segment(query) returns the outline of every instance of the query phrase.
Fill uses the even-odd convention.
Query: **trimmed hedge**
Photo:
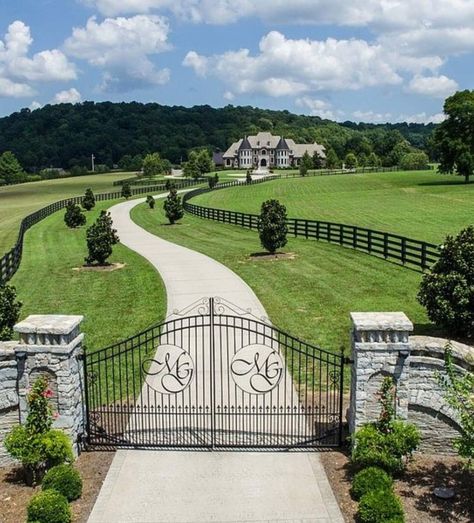
[[[72,520],[72,514],[67,499],[61,494],[55,490],[45,490],[33,496],[30,501],[27,508],[27,523],[70,523]]]
[[[383,469],[376,467],[369,467],[355,474],[352,483],[351,494],[355,500],[360,500],[361,497],[372,491],[391,491],[393,484],[393,480]]]
[[[371,491],[362,496],[360,500],[358,514],[358,521],[361,523],[405,523],[403,507],[399,497],[395,495],[392,491],[382,490]]]
[[[79,472],[70,465],[59,465],[50,469],[43,478],[42,485],[43,490],[53,489],[63,495],[70,501],[76,500],[81,496],[83,484]]]

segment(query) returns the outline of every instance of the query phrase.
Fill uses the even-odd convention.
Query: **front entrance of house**
[[[342,436],[343,357],[304,342],[255,317],[221,298],[202,299],[181,313],[177,313],[169,320],[115,345],[87,354],[85,360],[87,419],[87,440],[90,446],[149,448],[207,448],[211,449],[272,448],[314,448],[340,445]]]
[[[268,164],[267,159],[263,158],[264,159],[261,159],[260,163],[260,167],[265,168],[269,165]]]

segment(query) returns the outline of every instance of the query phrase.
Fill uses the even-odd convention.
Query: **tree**
[[[247,170],[246,175],[246,183],[248,184],[252,182],[252,178],[251,171],[249,170]]]
[[[346,169],[355,169],[357,166],[357,158],[354,153],[348,153],[345,158],[345,165]]]
[[[15,287],[4,284],[0,284],[0,341],[8,341],[12,339],[13,335],[13,327],[18,322],[22,303],[18,301]]]
[[[184,216],[184,211],[182,206],[181,199],[178,195],[176,189],[172,188],[164,203],[163,207],[166,215],[170,223],[173,224]]]
[[[418,295],[419,302],[427,309],[428,317],[436,324],[446,328],[449,332],[470,337],[474,335],[474,226],[469,226],[458,234],[455,238],[448,236],[441,250],[440,256],[429,272],[423,276]]]
[[[72,201],[69,201],[66,207],[66,211],[64,217],[65,224],[70,228],[76,228],[81,226],[86,223],[86,218],[81,209],[81,208]]]
[[[4,180],[6,184],[20,183],[26,180],[26,175],[23,170],[20,164],[14,154],[10,151],[5,151],[0,157],[0,179]]]
[[[390,153],[387,158],[387,163],[391,166],[399,166],[401,163],[403,157],[409,153],[413,152],[413,148],[407,140],[402,140],[395,145]]]
[[[323,160],[321,156],[319,155],[318,151],[315,151],[312,158],[312,167],[317,170],[320,169],[322,169],[323,165]]]
[[[146,177],[152,177],[157,176],[163,172],[163,165],[162,160],[158,152],[146,155],[143,161],[142,170],[143,168],[143,175]]]
[[[126,182],[122,184],[121,196],[128,200],[131,196],[132,195],[131,190],[130,184],[127,182]]]
[[[198,166],[197,159],[197,154],[194,150],[189,153],[188,161],[184,163],[183,168],[184,177],[188,177],[196,179],[200,177],[201,174]]]
[[[214,187],[218,184],[219,180],[219,177],[217,173],[216,172],[214,176],[209,176],[208,179],[208,184],[210,189],[214,189]]]
[[[214,169],[214,166],[211,155],[207,149],[203,149],[197,153],[196,161],[196,165],[201,177],[202,176],[210,172]]]
[[[454,440],[454,446],[460,456],[468,460],[468,466],[472,465],[474,458],[474,374],[468,370],[461,374],[456,369],[454,362],[452,351],[452,347],[449,343],[445,350],[445,373],[439,374],[438,379],[440,385],[444,391],[444,397],[449,406],[456,412],[461,428],[461,435]]]
[[[378,167],[382,164],[381,163],[380,159],[375,152],[372,152],[367,158],[367,160],[366,165],[369,167]]]
[[[299,167],[299,172],[301,176],[305,176],[310,168],[312,168],[313,164],[312,158],[310,156],[308,152],[306,150],[301,159]]]
[[[424,152],[421,151],[417,152],[412,152],[408,153],[402,158],[400,163],[400,167],[405,170],[419,170],[428,168],[429,160],[428,156]]]
[[[136,155],[132,157],[131,155],[125,155],[119,160],[118,165],[119,169],[126,171],[138,171],[142,168],[143,162],[143,157],[140,155]]]
[[[146,199],[146,203],[147,203],[150,209],[154,209],[155,207],[155,200],[152,195],[147,195]]]
[[[286,223],[287,216],[286,207],[277,200],[272,199],[262,203],[258,226],[259,235],[262,246],[272,254],[274,254],[278,248],[284,247],[287,242],[287,233],[288,231]]]
[[[86,211],[90,211],[91,209],[95,207],[95,197],[91,188],[87,188],[85,192],[85,195],[82,200],[82,206]]]
[[[444,111],[446,118],[435,131],[434,140],[437,150],[439,161],[439,172],[449,174],[456,173],[464,177],[466,184],[469,180],[474,171],[474,91],[465,90],[456,93],[450,97],[447,98],[444,104]]]
[[[327,152],[326,161],[326,165],[328,169],[335,169],[339,167],[340,167],[340,161],[338,156],[334,150],[334,149],[330,148]]]
[[[113,227],[113,223],[110,213],[103,210],[95,223],[87,230],[86,237],[88,252],[88,256],[84,259],[89,266],[95,262],[99,265],[105,265],[107,260],[112,255],[113,246],[119,242],[119,238],[116,231]]]
[[[165,189],[169,191],[173,188],[175,188],[175,184],[174,181],[168,179],[165,184]]]

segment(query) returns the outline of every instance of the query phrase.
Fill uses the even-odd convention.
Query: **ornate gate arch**
[[[342,436],[343,357],[304,342],[219,298],[202,299],[180,313],[176,313],[167,321],[115,345],[87,354],[84,359],[87,415],[87,442],[93,446],[179,448],[306,448],[340,445]]]

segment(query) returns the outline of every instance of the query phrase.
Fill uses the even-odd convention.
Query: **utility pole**
[[[94,154],[92,154],[91,157],[92,172],[95,172],[95,162],[94,164],[95,158]]]

